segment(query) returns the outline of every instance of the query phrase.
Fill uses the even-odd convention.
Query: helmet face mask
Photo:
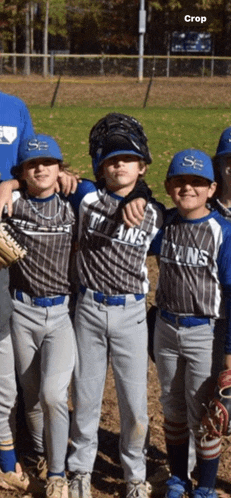
[[[121,154],[129,154],[134,155],[144,160],[146,164],[150,164],[152,160],[147,144],[147,139],[142,126],[135,118],[119,113],[110,113],[96,123],[91,130],[89,137],[89,153],[92,158],[92,162],[94,173],[97,177],[99,167],[105,159]]]

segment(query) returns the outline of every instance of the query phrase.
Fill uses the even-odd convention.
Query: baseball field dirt
[[[109,366],[103,401],[99,433],[99,449],[92,480],[92,490],[93,498],[100,498],[123,497],[125,489],[122,471],[119,461],[118,447],[119,433],[119,414],[112,371]],[[158,78],[153,82],[147,105],[186,107],[202,106],[230,108],[231,102],[231,94],[230,90],[231,78]],[[119,77],[115,79],[99,78],[93,80],[62,78],[56,105],[77,105],[112,106],[121,105],[142,107],[148,82],[148,80],[141,84],[131,79],[123,79]],[[163,490],[161,476],[165,473],[166,455],[162,425],[163,417],[159,399],[160,391],[155,365],[150,361],[148,372],[148,406],[150,425],[150,438],[147,459],[147,477],[151,478],[155,472],[160,471],[159,491]],[[57,78],[44,80],[38,77],[23,78],[18,76],[12,78],[0,76],[0,90],[20,97],[29,105],[50,105]],[[220,498],[229,498],[231,494],[231,438],[223,438],[221,460],[219,468],[217,483],[217,491]],[[148,307],[153,301],[158,272],[154,258],[148,257],[148,265],[151,284],[151,290],[148,296]],[[5,490],[0,488],[0,498],[21,498],[24,494],[11,490]],[[156,492],[153,498],[164,495]],[[224,93],[226,97],[224,103]],[[71,398],[69,402],[71,408]]]
[[[74,78],[62,76],[56,100],[55,105],[85,105],[93,107],[122,106],[128,106],[142,108],[144,103],[149,80],[145,78],[141,84],[133,78],[112,77],[84,78]],[[168,78],[160,77],[153,80],[146,106],[181,107],[213,107],[230,108],[231,102],[231,94],[230,89],[231,81],[231,77],[205,77],[191,78],[187,77],[175,78]],[[18,76],[5,76],[3,74],[0,78],[0,89],[7,93],[13,94],[25,100],[28,105],[50,105],[58,78],[58,77],[49,78],[45,79],[40,76],[32,76],[28,77]]]

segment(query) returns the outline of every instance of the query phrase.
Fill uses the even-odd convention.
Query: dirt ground
[[[62,76],[56,100],[55,105],[86,105],[92,107],[105,107],[110,106],[115,107],[124,105],[134,107],[143,107],[149,80],[145,78],[141,84],[133,78],[112,77],[84,78],[70,78]],[[215,107],[230,108],[231,100],[231,94],[230,90],[231,82],[231,77],[205,77],[191,78],[187,77],[175,78],[167,78],[162,77],[153,79],[147,103],[147,106],[158,105],[156,106],[173,107]],[[39,76],[21,77],[0,75],[0,90],[13,94],[25,100],[28,105],[50,105],[58,78],[56,77],[45,79]]]
[[[123,496],[124,488],[122,471],[119,461],[118,449],[119,431],[119,416],[114,381],[111,369],[109,367],[103,401],[99,433],[99,449],[92,480],[92,486],[93,498],[107,498]],[[231,78],[158,78],[153,83],[150,94],[148,105],[159,105],[166,106],[170,105],[192,107],[196,105],[221,106],[231,107],[231,94],[230,90]],[[94,102],[94,106],[121,105],[142,106],[148,81],[140,84],[131,80],[123,80],[118,78],[117,81],[98,78],[96,82],[81,80],[62,79],[57,99],[57,104],[80,104]],[[159,401],[160,391],[155,366],[150,360],[148,374],[148,406],[150,425],[150,442],[147,460],[147,477],[152,476],[166,461],[166,455],[162,425],[163,421],[161,406]],[[44,80],[38,77],[29,79],[16,77],[8,78],[0,76],[0,90],[23,98],[28,105],[49,105],[54,91],[56,80]],[[219,498],[227,498],[231,496],[231,439],[226,437],[223,441],[223,447],[217,482],[217,489]],[[153,300],[158,271],[154,258],[148,258],[149,273],[152,289],[148,296],[148,306]],[[11,491],[0,490],[0,498],[21,498],[22,494]]]

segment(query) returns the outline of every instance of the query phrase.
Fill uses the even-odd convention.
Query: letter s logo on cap
[[[201,171],[203,168],[203,161],[198,159],[191,155],[192,156],[185,156],[183,160],[182,166],[185,167],[190,167],[196,170],[197,170]]]

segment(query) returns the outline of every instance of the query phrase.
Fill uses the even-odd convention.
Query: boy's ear
[[[140,176],[144,175],[147,171],[147,165],[145,164],[141,166],[140,164],[139,176]]]
[[[217,182],[212,182],[210,185],[208,194],[208,198],[211,198],[214,194],[216,192],[217,186]]]
[[[225,171],[226,175],[229,175],[230,177],[231,173],[231,166],[226,166]]]

